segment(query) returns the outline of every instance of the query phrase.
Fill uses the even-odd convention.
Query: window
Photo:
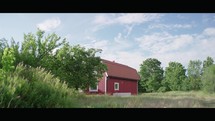
[[[97,92],[98,90],[98,84],[94,86],[90,86],[89,89],[90,92]]]
[[[119,83],[114,83],[114,90],[119,90]]]

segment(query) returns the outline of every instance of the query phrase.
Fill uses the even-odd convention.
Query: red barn
[[[140,79],[140,78],[136,70],[135,69],[125,65],[110,61],[102,59],[102,62],[106,65],[108,70],[104,73],[102,78],[98,83],[97,87],[92,88],[91,86],[88,90],[88,93],[97,93],[101,94],[120,95],[137,95],[138,93],[138,82]]]

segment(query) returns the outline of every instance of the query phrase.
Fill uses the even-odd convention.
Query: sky
[[[84,47],[89,48],[102,49],[102,52],[96,55],[104,59],[127,65],[139,71],[140,69],[140,65],[145,60],[149,58],[155,58],[160,61],[163,68],[167,67],[169,62],[180,62],[186,69],[190,60],[199,60],[204,61],[209,56],[215,60],[215,13],[0,13],[0,39],[4,38],[9,41],[13,38],[17,42],[22,43],[24,36],[24,34],[35,33],[38,28],[45,31],[46,34],[55,33],[61,37],[66,38],[70,45],[75,45],[79,44]]]

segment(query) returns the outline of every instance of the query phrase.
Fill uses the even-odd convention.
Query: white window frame
[[[92,92],[98,92],[98,85],[97,83],[96,89],[91,89],[93,88],[89,87],[89,91]]]
[[[119,84],[120,83],[116,82],[114,83],[114,90],[119,90],[119,86]],[[118,87],[118,88],[115,88],[116,86],[115,85],[118,85],[117,87]]]

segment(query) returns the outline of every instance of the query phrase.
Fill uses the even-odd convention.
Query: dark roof
[[[127,79],[136,80],[140,80],[140,77],[137,72],[136,69],[130,67],[125,65],[110,61],[102,59],[102,62],[106,65],[108,70],[107,71],[108,76],[120,78]]]

